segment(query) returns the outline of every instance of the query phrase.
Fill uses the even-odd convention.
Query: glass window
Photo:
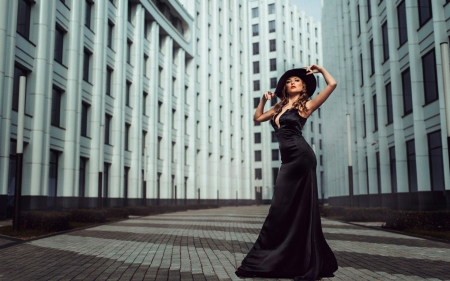
[[[30,32],[31,10],[32,6],[32,2],[25,0],[19,0],[18,6],[17,23],[17,32],[23,36],[24,38],[29,39]]]
[[[104,143],[110,145],[111,143],[111,127],[112,123],[111,122],[112,116],[107,114],[105,114],[105,126],[104,131],[105,129],[104,138]]]
[[[272,161],[276,161],[279,160],[279,153],[278,149],[272,149]]]
[[[58,175],[58,161],[59,155],[58,151],[50,150],[49,165],[49,179],[48,184],[49,182],[48,188],[47,207],[50,208],[55,208],[56,206],[57,189]]]
[[[85,26],[90,29],[91,29],[91,24],[92,12],[92,8],[93,4],[90,0],[86,0],[85,5],[86,5],[85,10]]]
[[[256,170],[255,168],[255,179],[262,179],[262,170],[261,168],[257,168]]]
[[[412,94],[411,81],[410,72],[409,68],[402,72],[402,81],[403,97],[404,115],[406,115],[410,113],[412,113],[413,109],[412,100]]]
[[[259,97],[255,97],[257,98],[254,98],[254,108],[257,108],[260,102],[260,98]]]
[[[253,82],[253,90],[255,91],[259,91],[260,89],[260,80],[256,80],[254,81]]]
[[[422,62],[423,78],[424,84],[425,104],[430,103],[438,99],[438,92],[437,77],[436,68],[435,53],[434,49],[433,49],[422,57]]]
[[[126,94],[125,98],[126,106],[130,106],[130,102],[131,90],[131,82],[127,81],[126,84]]]
[[[84,102],[82,103],[81,114],[81,135],[85,137],[88,137],[88,119],[89,109],[90,105]]]
[[[371,12],[371,0],[367,0],[367,12],[368,20],[370,20],[372,15]]]
[[[59,127],[60,125],[61,104],[61,98],[63,91],[54,87],[53,86],[52,93],[52,102],[51,121],[51,125]]]
[[[407,156],[408,179],[409,191],[412,192],[416,192],[418,191],[417,178],[416,166],[415,151],[415,143],[414,139],[406,142]]]
[[[275,59],[270,59],[270,71],[275,71],[277,70],[276,59],[274,58]]]
[[[86,178],[87,166],[88,159],[84,157],[80,157],[79,174],[79,192],[78,196],[81,198],[85,197]]]
[[[106,80],[106,95],[111,96],[112,96],[112,91],[111,93],[112,85],[112,78],[113,70],[111,68],[107,67]]]
[[[374,52],[373,39],[371,39],[369,43],[370,49],[370,56],[371,70],[370,75],[372,76],[374,74],[375,70],[374,56]]]
[[[254,133],[254,142],[257,143],[261,143],[261,133]]]
[[[271,20],[273,21],[269,21],[269,33],[272,33],[276,31],[275,24],[275,20]]]
[[[129,142],[130,136],[130,124],[125,123],[127,124],[125,124],[124,145],[124,149],[128,151],[130,150]]]
[[[253,73],[256,74],[260,72],[259,65],[259,61],[255,61],[254,63],[253,61]]]
[[[363,138],[367,137],[366,136],[366,116],[365,109],[365,105],[364,103],[362,107],[363,113],[363,123],[364,125]]]
[[[393,193],[397,193],[397,185],[396,168],[395,149],[395,147],[390,147],[389,149],[390,167],[390,173],[391,191]]]
[[[258,7],[254,7],[256,8],[252,8],[252,18],[257,18],[259,15],[259,11]]]
[[[261,152],[260,150],[256,150],[254,153],[255,161],[261,161]]]
[[[360,12],[360,7],[361,6],[357,5],[358,21],[358,32],[357,36],[359,36],[361,33],[361,27]]]
[[[431,0],[418,0],[419,21],[419,25],[422,26],[429,21],[432,17],[432,13]]]
[[[387,21],[382,25],[382,29],[383,47],[383,57],[384,61],[388,60],[389,58],[389,47],[388,32]]]
[[[273,3],[271,4],[269,4],[268,7],[268,13],[270,14],[274,14],[275,12],[275,4]]]
[[[372,97],[373,110],[374,114],[374,131],[377,131],[378,130],[378,126],[377,111],[377,104],[376,95],[375,93]]]
[[[405,1],[402,1],[397,7],[398,26],[399,38],[399,43],[401,47],[408,40],[407,29],[407,25],[406,10]]]
[[[254,36],[258,36],[259,34],[259,28],[258,24],[253,24],[252,27],[252,35]]]
[[[128,40],[127,43],[127,48],[126,53],[127,59],[127,63],[131,64],[131,54],[132,42]]]
[[[56,25],[55,32],[55,36],[54,55],[54,60],[60,63],[61,64],[63,64],[63,58],[64,42],[64,38],[65,30],[63,29],[58,25]]]
[[[270,84],[271,86],[269,87],[273,89],[276,88],[277,84],[277,78],[270,78]],[[275,97],[274,99],[276,100]]]
[[[114,24],[110,21],[108,21],[108,25],[107,38],[107,46],[111,49],[113,49],[113,40]]]
[[[442,146],[441,141],[441,132],[440,130],[428,134],[428,147],[430,170],[431,189],[434,191],[445,191],[444,179],[443,156]]]
[[[387,114],[387,124],[389,124],[393,123],[393,113],[392,96],[391,83],[389,83],[385,86],[386,96]]]
[[[275,131],[272,131],[271,134],[272,139],[271,137],[272,141],[273,142],[278,142],[278,141]]]
[[[378,194],[381,194],[381,181],[380,164],[380,158],[378,150],[376,153],[376,164],[377,180],[377,186]]]
[[[19,92],[20,80],[20,76],[24,76],[27,77],[28,75],[27,71],[24,69],[16,65],[15,64],[14,71],[13,91],[12,104],[12,110],[17,111],[18,111],[19,103]]]
[[[83,80],[87,82],[90,82],[90,65],[91,53],[86,49],[84,50],[83,65]]]
[[[253,43],[253,55],[255,55],[259,54],[259,42],[255,42],[257,43]]]
[[[360,86],[362,87],[364,84],[364,79],[363,64],[363,60],[362,53],[360,53],[360,71],[361,81]]]
[[[275,39],[271,39],[270,41],[269,39],[269,50],[270,52],[275,51],[276,51],[276,41]]]

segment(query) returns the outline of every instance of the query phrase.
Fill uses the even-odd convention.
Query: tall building
[[[303,12],[299,11],[297,6],[290,5],[288,0],[279,1],[269,0],[249,1],[248,15],[250,24],[249,45],[250,61],[249,80],[253,101],[253,110],[251,114],[251,118],[265,91],[274,91],[278,80],[285,71],[292,68],[298,68],[312,64],[321,64],[321,25]],[[275,133],[269,122],[260,123],[254,121],[252,133],[252,159],[254,171],[252,177],[255,190],[265,204],[271,201],[279,168],[281,164],[277,141]],[[325,194],[322,183],[324,170],[322,164],[323,159],[322,144],[322,122],[321,109],[317,109],[309,118],[303,130],[303,135],[313,148],[317,156],[317,170],[319,190],[319,199],[323,199]],[[264,111],[269,110],[280,99],[273,99],[266,103]],[[323,79],[318,77],[318,89],[325,86]]]
[[[449,42],[450,28],[450,6],[447,1],[369,1],[332,0],[323,5],[323,42],[324,66],[336,77],[338,87],[323,107],[324,119],[325,186],[329,192],[327,196],[331,205],[350,205],[366,207],[384,207],[403,209],[450,209],[450,177],[445,110],[444,98],[443,81],[442,70],[440,42]],[[349,117],[350,131],[346,128]],[[353,197],[351,189],[349,183],[353,183]],[[351,165],[352,173],[346,168]]]
[[[215,203],[226,204],[250,204],[254,197],[251,178],[250,138],[251,110],[246,107],[251,103],[248,68],[248,49],[245,39],[248,35],[247,1],[187,1],[186,8],[177,0],[73,0],[35,1],[19,0],[15,1],[0,1],[0,58],[0,86],[1,90],[0,124],[0,216],[5,215],[14,195],[17,135],[19,76],[26,76],[25,132],[22,197],[23,209],[50,209],[153,204]]]

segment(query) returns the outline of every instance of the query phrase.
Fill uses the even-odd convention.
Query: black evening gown
[[[336,258],[324,238],[319,211],[316,172],[316,157],[313,150],[302,136],[302,128],[307,120],[298,114],[298,110],[294,109],[286,111],[279,117],[280,129],[274,121],[270,121],[277,135],[282,162],[277,179],[270,209],[257,239],[253,247],[244,259],[236,272],[238,277],[292,278],[297,281],[304,280],[315,280],[325,277],[332,277],[334,272],[338,269]]]

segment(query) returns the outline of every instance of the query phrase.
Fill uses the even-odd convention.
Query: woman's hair
[[[295,109],[300,110],[303,112],[308,113],[308,109],[306,107],[306,103],[309,99],[309,97],[306,90],[306,86],[303,82],[303,87],[301,92],[297,100],[293,103],[292,108],[297,108]],[[281,112],[283,107],[287,104],[289,100],[288,96],[286,92],[286,86],[285,86],[282,91],[282,97],[281,101],[274,106],[274,108],[275,112],[271,114],[271,118],[274,122],[275,121],[275,117]]]

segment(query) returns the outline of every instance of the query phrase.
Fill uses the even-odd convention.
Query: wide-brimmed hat
[[[311,97],[314,93],[316,89],[316,79],[314,75],[312,74],[308,75],[305,73],[307,73],[306,69],[302,68],[298,68],[296,69],[292,69],[287,71],[282,75],[277,84],[277,86],[275,92],[276,96],[281,99],[283,98],[283,90],[285,86],[286,82],[286,81],[289,77],[296,76],[300,78],[306,85],[306,90],[309,97]]]

